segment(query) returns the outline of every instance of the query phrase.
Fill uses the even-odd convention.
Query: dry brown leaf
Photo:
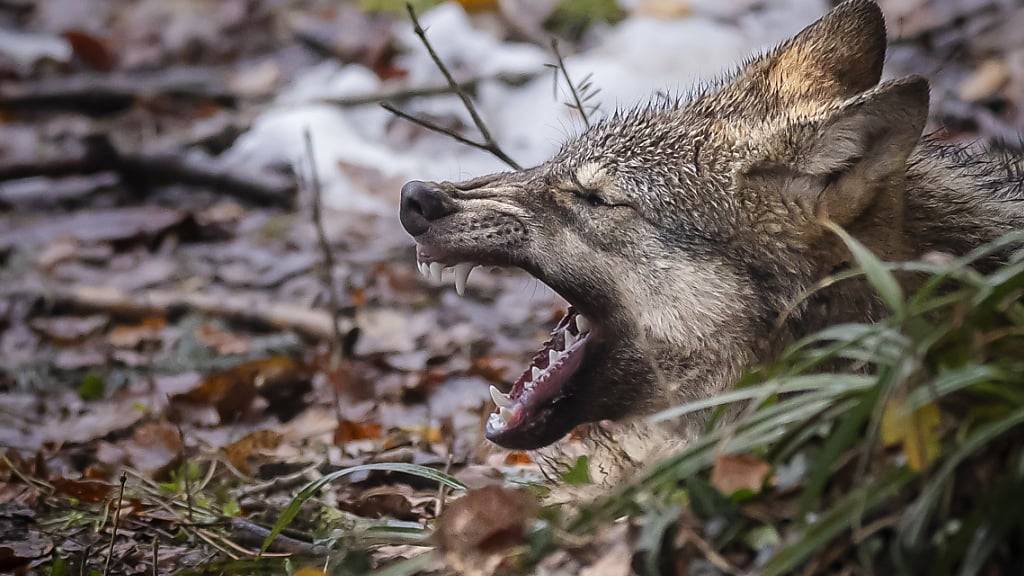
[[[771,470],[771,466],[756,456],[745,454],[726,454],[716,457],[711,474],[710,483],[721,493],[728,496],[742,490],[747,490],[756,493],[760,491]]]
[[[156,422],[143,425],[136,429],[131,440],[125,446],[129,459],[135,467],[149,476],[156,478],[162,478],[180,462],[183,454],[183,445],[178,429],[174,426],[166,422]]]
[[[505,464],[512,466],[523,466],[532,464],[533,462],[529,455],[525,452],[517,451],[512,451],[505,458]]]
[[[998,59],[991,59],[984,62],[966,78],[962,81],[959,87],[959,97],[968,102],[978,102],[991,97],[1004,87],[1010,79],[1010,71],[1005,61]]]
[[[88,480],[61,478],[58,478],[50,482],[58,493],[63,494],[77,499],[83,502],[94,503],[103,502],[112,492],[115,486],[106,482],[95,480]]]
[[[248,353],[250,346],[249,340],[244,337],[224,330],[213,324],[207,323],[198,327],[195,331],[195,335],[198,341],[224,355],[240,354],[244,354]]]
[[[251,457],[261,452],[278,448],[283,437],[280,433],[270,430],[260,430],[248,434],[223,449],[228,461],[237,469],[246,474],[250,474],[251,468],[249,461]]]
[[[334,437],[334,444],[341,445],[351,441],[370,439],[377,439],[381,437],[383,430],[381,424],[374,422],[355,422],[347,420],[340,420],[335,430]]]
[[[64,31],[62,35],[70,44],[75,55],[82,61],[94,69],[101,72],[109,72],[115,67],[116,59],[107,40],[84,31],[71,29]]]
[[[108,342],[114,347],[132,349],[139,347],[143,342],[152,341],[159,341],[162,332],[166,325],[166,319],[161,316],[153,316],[143,319],[139,324],[129,325],[117,325],[109,333],[107,337]]]
[[[535,517],[538,509],[535,498],[525,490],[507,488],[500,486],[487,486],[470,492],[449,505],[438,520],[435,535],[439,545],[444,551],[464,556],[495,553],[522,542],[526,530]]]

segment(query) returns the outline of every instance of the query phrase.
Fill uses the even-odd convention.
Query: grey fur
[[[539,420],[536,431],[516,447],[537,448],[555,441],[579,423],[614,420],[590,440],[618,466],[632,467],[679,439],[691,438],[702,427],[699,415],[668,431],[646,428],[637,417],[723,390],[753,364],[769,360],[794,339],[836,322],[872,321],[886,314],[883,305],[863,282],[842,282],[799,304],[779,330],[776,322],[798,295],[824,277],[851,264],[847,250],[818,223],[826,213],[884,259],[903,260],[934,251],[958,254],[1024,225],[1024,180],[1020,160],[942,146],[921,135],[928,109],[928,82],[915,76],[878,85],[886,46],[883,17],[873,1],[849,0],[786,43],[684,100],[661,99],[636,109],[618,112],[570,142],[549,162],[524,171],[493,175],[458,184],[439,183],[458,210],[433,224],[417,241],[442,250],[453,259],[521,267],[549,285],[599,325],[581,370],[566,389],[565,397]]]

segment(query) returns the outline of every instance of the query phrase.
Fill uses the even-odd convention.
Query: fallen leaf
[[[969,102],[978,102],[992,97],[1010,81],[1010,71],[1005,61],[998,59],[991,59],[984,62],[962,81],[959,87],[959,97],[963,100]]]
[[[334,444],[341,445],[351,441],[369,439],[379,439],[382,435],[382,427],[379,423],[373,422],[355,422],[343,419],[339,421],[334,434]]]
[[[159,341],[163,330],[166,325],[166,319],[161,316],[153,316],[143,319],[139,324],[129,325],[117,325],[108,334],[107,339],[110,344],[117,348],[133,349],[137,348],[144,342]]]
[[[248,434],[223,449],[228,461],[237,469],[246,474],[251,474],[251,466],[249,460],[252,456],[260,452],[277,448],[280,444],[282,437],[280,433],[270,430],[260,430]]]
[[[55,342],[62,344],[73,344],[81,341],[95,334],[104,328],[110,320],[104,315],[94,315],[85,317],[71,316],[53,316],[45,318],[37,318],[32,320],[31,327],[38,333]]]
[[[125,446],[129,459],[136,468],[153,478],[162,478],[180,462],[183,454],[183,446],[180,434],[176,427],[166,422],[156,422],[143,425],[136,429],[131,439]]]
[[[214,406],[222,422],[233,421],[248,410],[256,396],[256,389],[253,372],[247,369],[238,367],[206,376],[198,387],[188,392],[175,396],[172,400]]]
[[[519,451],[514,451],[507,454],[504,461],[506,465],[515,466],[523,466],[532,464],[533,462],[529,455],[525,452]]]
[[[766,462],[755,456],[747,454],[726,454],[718,456],[715,460],[711,474],[710,484],[726,497],[742,490],[759,493],[771,470],[771,466]]]
[[[919,471],[925,468],[940,455],[940,441],[938,430],[941,419],[938,407],[933,403],[926,404],[909,414],[903,404],[903,399],[894,397],[885,405],[881,425],[881,435],[883,443],[887,446],[901,445],[911,470]]]
[[[500,486],[487,486],[469,492],[449,505],[438,519],[435,537],[443,551],[462,555],[487,554],[497,552],[522,542],[526,531],[538,512],[538,505],[533,496],[524,490],[507,488]]]
[[[153,205],[85,211],[63,216],[48,215],[44,218],[26,219],[21,223],[0,232],[0,246],[34,246],[49,243],[59,238],[70,237],[86,243],[116,242],[142,238],[154,238],[185,222],[187,215],[183,212]]]
[[[72,29],[64,31],[62,35],[70,44],[75,55],[83,62],[95,70],[102,72],[108,72],[113,69],[116,60],[107,40],[81,30]]]
[[[222,329],[215,325],[210,323],[204,323],[195,330],[195,335],[198,340],[205,345],[213,349],[218,353],[222,355],[244,354],[248,353],[250,346],[248,339]]]
[[[44,439],[56,443],[85,443],[131,427],[143,417],[144,413],[135,407],[122,402],[94,402],[89,405],[89,410],[82,414],[68,417],[52,426],[47,427],[43,435]]]
[[[83,502],[94,503],[102,502],[111,494],[114,489],[114,485],[103,481],[78,479],[58,478],[50,482],[58,493],[63,494],[77,499]]]

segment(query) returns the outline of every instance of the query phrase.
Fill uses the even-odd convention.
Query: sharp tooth
[[[431,279],[435,282],[440,283],[442,280],[442,273],[443,267],[441,263],[437,262],[432,262],[429,266],[429,272]]]
[[[589,330],[590,326],[590,321],[586,317],[581,314],[578,314],[575,319],[577,328],[580,335]]]
[[[504,407],[499,407],[499,414],[502,419],[506,424],[510,423],[514,415],[513,411],[509,409]]]
[[[474,267],[474,264],[462,263],[455,266],[455,286],[457,294],[461,296],[464,294],[468,278]]]
[[[539,378],[542,373],[542,372],[538,367],[534,366],[531,370],[532,380],[535,381]]]
[[[559,358],[559,353],[556,351],[552,349],[553,350],[549,350],[549,367],[555,364],[556,362]]]
[[[509,396],[499,391],[495,386],[491,385],[489,391],[492,399],[496,405],[502,408],[511,408],[514,404],[514,403]]]
[[[426,279],[429,279],[430,275],[429,268],[429,264],[425,262],[418,263],[419,273]]]
[[[577,337],[573,334],[567,329],[563,331],[564,337],[564,346],[563,350],[567,350],[577,341]]]

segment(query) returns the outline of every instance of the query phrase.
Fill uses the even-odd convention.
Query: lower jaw
[[[571,307],[568,312],[533,359],[528,369],[516,381],[507,395],[492,387],[491,394],[497,407],[488,420],[485,433],[488,439],[501,446],[514,449],[533,449],[552,443],[570,430],[574,423],[565,417],[572,410],[567,410],[571,397],[569,389],[588,352],[587,348],[594,338],[589,321]]]

